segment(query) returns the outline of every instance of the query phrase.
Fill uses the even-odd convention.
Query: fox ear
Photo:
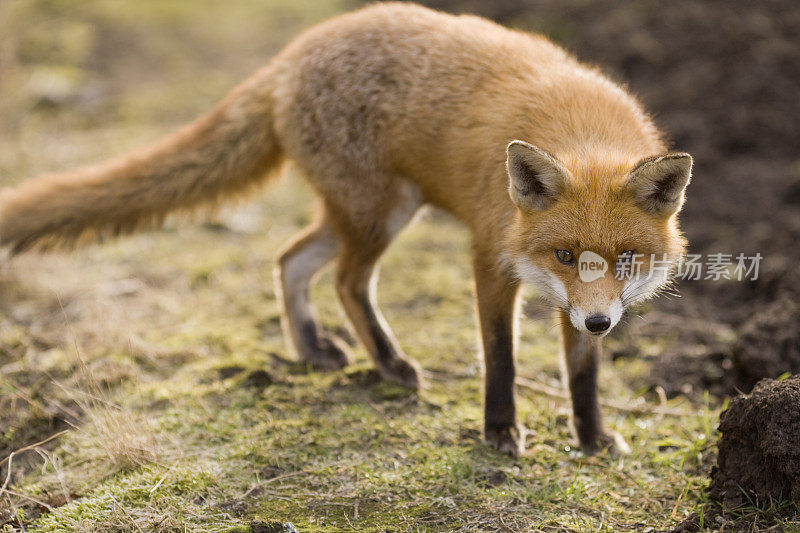
[[[537,209],[544,209],[550,206],[556,199],[568,180],[568,172],[558,160],[546,151],[519,140],[514,140],[507,146],[507,171],[510,178],[509,193],[513,202],[520,208]]]
[[[693,162],[692,156],[685,153],[672,153],[665,155],[646,158],[639,162],[630,174],[626,186],[632,190],[637,202],[642,209],[651,214],[658,216],[669,216],[679,211],[684,201],[684,191],[690,181]]]

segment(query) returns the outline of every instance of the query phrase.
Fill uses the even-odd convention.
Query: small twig
[[[657,411],[656,424],[660,423],[664,417],[664,411],[668,409],[667,406],[667,398],[666,393],[663,387],[659,385],[654,388],[659,398],[660,405],[659,406],[660,411]]]
[[[292,472],[271,478],[260,482],[255,484],[242,495],[241,498],[245,498],[255,490],[258,488],[276,481],[299,475],[305,474],[303,470],[299,471]]]
[[[20,493],[14,491],[9,489],[5,489],[5,493],[10,495],[15,496],[34,503],[43,507],[47,509],[51,512],[54,512],[55,509],[53,507],[46,503],[33,497]]]
[[[132,516],[118,501],[111,493],[109,495],[114,504],[119,507],[128,518],[131,522],[131,523],[136,529],[136,530],[141,532],[143,531]]]
[[[569,397],[565,391],[555,388],[534,380],[522,377],[518,377],[514,380],[517,385],[552,398],[565,401],[569,400]]]
[[[346,511],[344,511],[343,514],[344,517],[349,526],[350,526],[351,530],[356,530],[355,526],[353,524],[350,520]]]
[[[7,462],[7,474],[4,482],[0,490],[0,497],[4,494],[16,496],[33,502],[41,506],[45,507],[52,512],[53,508],[47,504],[32,497],[17,493],[8,488],[12,474],[13,459],[15,455],[29,450],[36,449],[40,446],[66,433],[69,430],[64,430],[38,442],[24,447],[12,452],[5,458],[0,461],[0,466]]]
[[[624,412],[635,414],[653,414],[675,416],[685,416],[684,412],[666,407],[664,398],[658,407],[653,407],[646,405],[633,405],[625,404],[608,400],[600,400],[600,404],[605,407]],[[516,385],[560,401],[568,401],[570,396],[564,391],[547,385],[534,380],[518,376],[515,380]]]
[[[42,466],[43,472],[48,463],[52,464],[54,472],[61,486],[61,490],[66,502],[70,502],[72,500],[70,491],[67,488],[64,479],[63,472],[58,468],[57,462],[49,452],[42,448],[38,447],[33,450],[40,455],[44,462]]]
[[[150,489],[149,494],[151,495],[162,485],[169,473],[174,469],[175,465],[174,463],[165,473],[159,480],[154,487]]]
[[[13,459],[15,452],[12,451],[8,457],[7,475],[5,481],[0,489],[0,496],[7,491],[6,489],[10,481],[12,471],[12,467]]]
[[[303,364],[298,361],[295,361],[284,357],[274,352],[269,352],[268,354],[270,358],[271,358],[278,364],[288,366],[292,366],[300,364]]]
[[[1,460],[0,461],[0,466],[2,466],[6,461],[10,461],[11,455],[18,454],[25,451],[35,448],[44,444],[68,432],[70,430],[63,430],[45,439],[33,444],[24,447],[17,450],[13,452],[7,457]]]
[[[689,482],[684,489],[680,494],[677,500],[670,516],[673,520],[677,520],[678,518],[677,516],[678,508],[684,496],[688,491],[691,482]]]

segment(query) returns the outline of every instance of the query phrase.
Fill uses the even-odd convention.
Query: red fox
[[[586,454],[607,448],[625,453],[625,441],[602,428],[596,393],[600,338],[616,325],[627,305],[654,295],[668,280],[668,272],[622,279],[608,274],[588,282],[581,280],[578,265],[583,252],[614,266],[627,254],[655,254],[675,264],[687,246],[676,221],[691,174],[692,158],[686,153],[668,153],[664,139],[637,101],[620,87],[541,36],[510,30],[475,16],[453,16],[411,4],[381,3],[330,19],[301,34],[251,78],[232,91],[216,109],[151,147],[92,167],[38,177],[0,192],[0,243],[14,252],[73,245],[93,236],[123,233],[159,224],[168,214],[206,207],[245,194],[277,173],[283,162],[291,159],[323,201],[319,217],[280,252],[276,271],[286,340],[298,359],[322,368],[339,369],[352,360],[346,344],[321,329],[308,292],[317,272],[334,261],[336,290],[354,331],[384,378],[412,387],[420,387],[420,366],[404,354],[376,304],[377,262],[394,238],[426,203],[451,213],[471,229],[476,300],[485,364],[485,442],[515,457],[524,452],[524,433],[516,420],[514,390],[518,290],[522,282],[531,282],[558,311],[566,382],[572,397],[573,429]]]

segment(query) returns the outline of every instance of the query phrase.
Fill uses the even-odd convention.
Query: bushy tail
[[[282,162],[282,152],[274,131],[271,67],[267,67],[230,93],[215,110],[150,147],[98,165],[68,172],[40,176],[0,192],[0,245],[16,253],[33,248],[68,247],[84,239],[109,234],[114,235],[158,225],[172,212],[186,212],[207,206],[214,206],[224,199],[244,194],[263,181]]]

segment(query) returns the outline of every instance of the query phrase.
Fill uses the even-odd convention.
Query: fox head
[[[684,191],[691,177],[692,157],[684,153],[670,153],[638,160],[626,160],[618,158],[595,158],[590,162],[575,160],[561,161],[548,152],[521,141],[513,141],[507,147],[507,166],[510,197],[517,207],[515,218],[506,235],[506,248],[519,278],[536,286],[544,297],[567,313],[573,326],[580,331],[603,336],[617,324],[627,306],[653,296],[669,282],[671,273],[685,251],[686,242],[679,230],[676,217],[684,201]]]

